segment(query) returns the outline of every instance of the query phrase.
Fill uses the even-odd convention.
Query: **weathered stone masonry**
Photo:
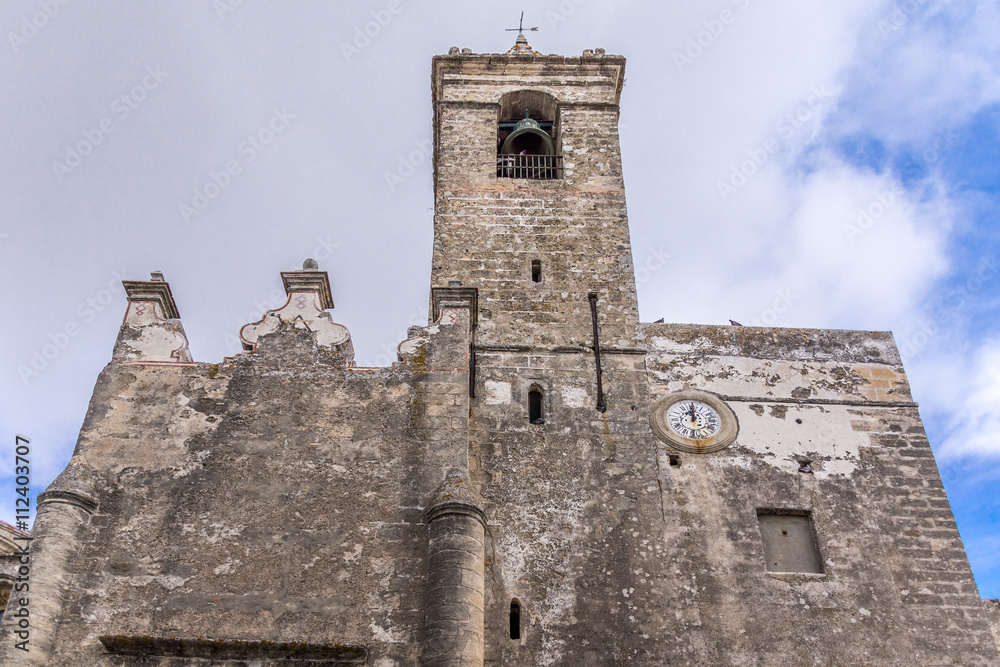
[[[333,299],[326,274],[312,262],[281,275],[289,300],[240,332],[246,352],[214,365],[191,360],[178,309],[163,277],[126,283],[129,305],[110,363],[100,375],[71,463],[42,497],[34,530],[31,653],[14,650],[9,618],[0,629],[0,664],[66,667],[307,664],[392,666],[575,665],[999,665],[988,613],[980,599],[894,342],[888,333],[639,323],[617,129],[625,60],[596,50],[581,57],[540,56],[521,38],[509,55],[452,52],[434,59],[435,215],[429,326],[413,328],[390,368],[357,368],[349,331],[330,317]],[[717,451],[672,446],[650,427],[663,402],[705,391],[730,409],[736,437]],[[511,178],[497,145],[524,112],[547,125],[560,169]],[[595,299],[605,408],[599,409],[590,295]],[[804,551],[817,557],[810,567],[777,567]],[[783,542],[782,524],[797,525],[797,542]]]

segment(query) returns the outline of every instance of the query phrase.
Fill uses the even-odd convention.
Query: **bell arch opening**
[[[538,90],[520,90],[507,93],[499,100],[499,112],[497,158],[497,177],[502,178],[513,178],[543,180],[561,179],[563,175],[562,160],[559,147],[556,124],[558,105],[553,96]]]

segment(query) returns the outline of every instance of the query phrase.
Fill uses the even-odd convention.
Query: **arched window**
[[[528,397],[528,416],[530,424],[544,424],[543,403],[543,394],[541,388],[536,385],[529,390]]]
[[[519,640],[521,637],[521,606],[519,601],[515,598],[510,603],[509,626],[509,635],[511,640]]]

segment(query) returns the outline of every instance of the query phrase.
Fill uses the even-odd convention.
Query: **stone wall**
[[[487,664],[646,664],[791,665],[996,664],[988,629],[950,511],[890,335],[878,333],[655,325],[641,325],[639,339],[649,352],[604,354],[607,412],[595,411],[594,355],[536,350],[479,353],[477,400],[473,406],[473,469],[488,501],[488,552],[492,575],[487,587]],[[715,454],[688,454],[668,448],[652,434],[649,423],[650,401],[688,385],[724,396],[739,418],[739,436],[733,445]],[[824,567],[820,574],[767,572],[757,514],[759,510],[808,513]],[[546,399],[545,424],[527,423],[527,387],[542,386]],[[510,640],[507,611],[513,599],[522,606],[522,636]]]
[[[415,659],[422,619],[424,530],[419,486],[402,483],[420,453],[420,441],[406,437],[415,396],[412,380],[404,372],[333,370],[308,372],[257,367],[250,358],[216,366],[202,365],[185,369],[110,367],[104,372],[75,459],[92,468],[102,501],[81,547],[84,556],[76,563],[77,584],[67,605],[73,612],[61,626],[54,665],[104,665],[98,635],[264,638],[273,641],[299,641],[306,637],[332,642],[369,644],[373,636],[384,642],[385,651],[404,662]]]
[[[1000,651],[1000,600],[994,599],[984,599],[983,604],[986,610],[993,636],[999,653]]]
[[[89,665],[175,664],[170,656],[225,655],[275,658],[268,648],[284,644],[350,647],[372,664],[415,664],[420,654],[426,605],[427,535],[424,511],[449,470],[467,467],[468,363],[469,311],[443,310],[441,320],[406,343],[402,363],[386,369],[336,368],[317,360],[316,332],[285,328],[262,339],[258,349],[218,364],[111,363],[101,374],[70,466],[43,497],[33,551],[32,610],[53,620],[48,627],[37,618],[30,655],[5,649],[4,664]],[[94,497],[86,512],[63,503],[45,505],[45,498]]]

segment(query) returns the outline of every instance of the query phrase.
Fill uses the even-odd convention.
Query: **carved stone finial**
[[[192,363],[187,339],[179,319],[179,314],[168,284],[164,279],[162,272],[151,272],[151,281],[122,281],[128,300],[127,311],[113,353],[113,360],[123,363]]]
[[[459,48],[456,46],[452,46],[449,50],[449,55],[455,55],[459,53]]]
[[[318,271],[318,263],[310,258],[305,260],[302,270],[281,273],[288,300],[283,306],[267,311],[259,321],[244,325],[240,331],[240,338],[245,351],[259,352],[258,343],[265,339],[269,340],[265,356],[269,356],[284,363],[295,357],[297,362],[308,363],[311,354],[322,363],[330,365],[353,365],[354,351],[349,331],[343,325],[333,322],[330,313],[325,311],[334,307],[327,271]],[[303,343],[304,356],[292,349],[295,345],[296,331],[312,341]]]

